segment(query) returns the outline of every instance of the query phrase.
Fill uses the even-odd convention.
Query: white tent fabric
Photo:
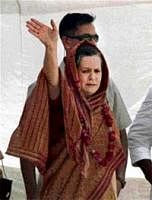
[[[50,19],[54,19],[58,26],[62,16],[68,12],[88,12],[96,15],[96,20],[95,24],[100,37],[100,41],[98,45],[104,54],[110,69],[111,75],[117,85],[126,104],[130,114],[133,119],[148,88],[151,84],[152,80],[152,58],[151,54],[152,50],[152,28],[151,24],[152,20],[152,1],[136,1],[132,0],[124,1],[110,0],[112,1],[92,0],[81,0],[76,1],[68,0],[37,0],[33,1],[27,0],[1,0],[1,11],[0,15],[1,19],[1,44],[1,48],[0,89],[0,147],[1,151],[5,152],[7,147],[10,136],[17,125],[24,105],[28,85],[35,80],[40,69],[43,64],[44,48],[40,42],[29,34],[26,29],[25,23],[29,18],[33,17],[49,25]],[[127,171],[127,176],[143,176],[141,172],[136,168],[132,168],[129,160]],[[4,164],[10,166],[19,166],[18,159],[5,155]],[[60,62],[64,54],[64,50],[59,40],[59,49],[58,56]]]

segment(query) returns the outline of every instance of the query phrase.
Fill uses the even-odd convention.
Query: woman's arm
[[[37,199],[38,195],[37,187],[36,178],[35,167],[30,161],[20,158],[20,163],[22,175],[23,177],[24,183],[26,194],[27,199]]]
[[[57,35],[58,35],[56,27],[54,22],[52,20],[51,22],[51,26],[49,27],[34,19],[30,19],[32,20],[27,21],[26,25],[30,33],[37,38],[44,44],[45,48],[45,55],[44,62],[43,71],[45,74],[48,81],[49,90],[50,94],[50,98],[54,99],[55,98],[59,95],[59,72],[57,62]],[[25,187],[27,199],[37,199],[37,193],[38,195],[37,187],[35,170],[35,166],[29,161],[21,158],[20,161],[21,169]]]
[[[35,19],[32,19],[28,21],[27,22],[28,31],[37,38],[44,44],[45,48],[45,54],[43,70],[47,78],[49,85],[50,98],[53,99],[57,98],[59,95],[60,90],[59,87],[59,71],[57,57],[57,46],[58,34],[56,26],[53,20],[51,20],[51,26],[49,27],[47,26]]]

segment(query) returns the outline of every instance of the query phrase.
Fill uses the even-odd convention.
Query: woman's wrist
[[[51,50],[51,51],[55,49],[56,51],[57,47],[57,41],[52,41],[49,43],[48,41],[45,45],[46,49]]]

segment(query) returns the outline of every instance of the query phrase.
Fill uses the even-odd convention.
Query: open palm
[[[27,26],[29,32],[37,38],[46,46],[50,46],[52,47],[57,43],[58,33],[56,26],[53,20],[51,20],[51,22],[50,27],[42,23],[35,19],[31,18],[30,20],[26,22],[26,26]]]

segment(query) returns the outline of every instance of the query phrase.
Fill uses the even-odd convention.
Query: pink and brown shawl
[[[92,193],[89,197],[89,199],[96,199],[96,196],[101,197],[111,180],[113,173],[124,160],[125,158],[124,153],[121,146],[119,136],[119,131],[116,125],[115,120],[106,99],[106,91],[108,84],[108,70],[106,62],[103,55],[100,53],[103,61],[102,68],[102,79],[100,87],[98,91],[92,96],[86,100],[81,92],[78,75],[77,74],[75,59],[75,53],[77,48],[79,48],[79,45],[92,45],[96,48],[93,44],[87,42],[83,42],[76,47],[73,47],[73,51],[68,52],[68,55],[65,60],[66,64],[66,75],[67,79],[63,80],[62,87],[62,97],[64,112],[64,122],[66,131],[66,141],[68,152],[80,167],[81,172],[84,177],[89,176],[88,171],[90,164],[90,159],[93,159],[99,168],[104,168],[105,173],[101,179],[100,183],[96,189]],[[97,129],[100,133],[95,133],[93,129]],[[98,141],[96,141],[98,137]]]
[[[34,163],[38,168],[41,173],[44,173],[46,169],[46,164],[48,153],[48,146],[50,134],[49,129],[49,99],[47,81],[43,71],[41,71],[38,77],[36,86],[35,87],[32,92],[32,93],[28,98],[25,104],[23,112],[18,126],[12,135],[6,153],[14,156],[21,157],[30,161]]]
[[[64,120],[66,144],[68,155],[69,155],[67,163],[72,163],[62,168],[60,164],[58,165],[61,172],[48,178],[50,172],[46,170],[46,163],[48,158],[49,144],[51,137],[49,126],[51,126],[50,117],[49,101],[48,84],[43,71],[41,71],[38,77],[36,86],[27,101],[24,108],[22,116],[20,120],[19,125],[12,135],[7,151],[8,154],[24,158],[29,160],[34,163],[42,174],[47,177],[47,186],[43,186],[43,199],[56,199],[55,197],[61,188],[57,188],[59,184],[54,182],[49,185],[49,180],[55,181],[65,179],[66,173],[70,173],[70,166],[74,165],[71,174],[75,168],[77,173],[79,173],[81,177],[79,181],[82,180],[82,186],[87,188],[83,199],[101,199],[108,187],[111,181],[113,173],[124,160],[124,155],[119,137],[119,132],[116,126],[115,121],[106,100],[106,91],[108,83],[108,72],[107,65],[102,54],[103,63],[102,70],[103,76],[100,89],[96,94],[87,99],[81,94],[75,61],[75,53],[79,45],[86,45],[81,43],[70,51],[69,51],[65,60],[66,65],[65,70],[65,77],[61,76],[61,86],[62,100],[64,115]],[[65,195],[64,198],[59,193],[58,195],[63,199],[70,199],[64,192],[64,188],[62,191]],[[77,186],[75,187],[80,191],[76,194],[81,194],[82,189]],[[51,190],[52,184],[56,189],[54,193]],[[66,188],[68,185],[66,181]],[[51,166],[50,169],[52,172]],[[74,179],[75,180],[78,174]]]

